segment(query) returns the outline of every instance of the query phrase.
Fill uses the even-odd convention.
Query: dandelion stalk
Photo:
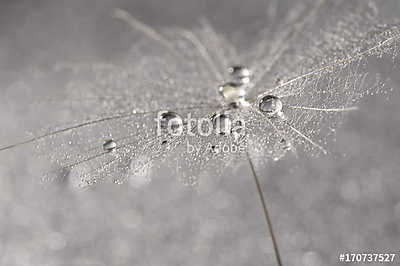
[[[278,246],[273,229],[272,224],[268,210],[266,204],[261,187],[258,176],[257,176],[253,162],[249,154],[247,152],[247,155],[249,163],[252,173],[257,190],[258,195],[262,206],[263,211],[266,221],[269,233],[271,237],[275,256],[277,263],[278,266],[282,266],[279,250]]]

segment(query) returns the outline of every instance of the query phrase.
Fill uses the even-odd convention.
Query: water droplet
[[[283,104],[279,97],[271,95],[266,95],[268,96],[264,96],[259,102],[259,110],[263,112],[270,116],[280,115],[282,112]]]
[[[233,66],[228,69],[229,74],[231,75],[233,79],[233,83],[237,84],[238,85],[244,85],[250,83],[251,73],[251,71],[247,68],[243,66],[237,65],[235,66]]]
[[[219,87],[219,92],[223,99],[225,103],[239,103],[242,101],[244,101],[244,97],[246,94],[245,88],[232,82],[229,82]]]
[[[160,117],[159,117],[162,129],[170,129],[174,132],[173,133],[177,131],[182,130],[183,125],[183,121],[181,117],[176,113],[171,111],[166,111],[162,113],[161,113]]]
[[[109,152],[114,151],[116,149],[117,145],[115,141],[111,139],[107,139],[109,140],[105,140],[105,142],[103,144],[103,150]]]
[[[231,120],[229,116],[225,114],[217,114],[214,118],[213,120],[214,128],[217,134],[226,135],[226,134],[230,134],[231,130],[232,124]]]

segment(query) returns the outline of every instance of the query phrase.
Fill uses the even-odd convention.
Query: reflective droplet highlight
[[[270,116],[280,115],[282,112],[283,104],[279,97],[271,95],[266,95],[268,96],[264,96],[259,102],[259,108],[261,112],[265,113]]]
[[[223,99],[225,103],[237,103],[243,100],[246,93],[245,88],[236,84],[232,82],[229,82],[219,87],[219,92]]]
[[[232,126],[232,124],[231,120],[229,116],[225,114],[217,114],[214,118],[213,120],[214,128],[217,134],[225,135],[230,134]]]
[[[174,133],[178,131],[182,130],[183,125],[183,121],[181,117],[176,113],[171,111],[166,111],[161,113],[159,118],[160,122],[161,128],[165,130],[170,130],[174,131],[169,133]]]
[[[103,144],[103,150],[107,152],[110,152],[115,150],[117,146],[116,142],[114,140],[110,139],[106,140],[105,141]]]

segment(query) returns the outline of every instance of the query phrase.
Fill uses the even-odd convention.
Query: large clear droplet
[[[238,103],[244,100],[244,96],[246,95],[246,92],[244,87],[232,82],[229,82],[219,87],[219,92],[223,99],[225,103]]]
[[[160,118],[159,116],[161,128],[165,130],[170,130],[172,131],[168,133],[175,133],[179,131],[182,131],[183,125],[183,121],[181,117],[176,113],[171,111],[166,111],[162,113],[161,112]]]
[[[213,120],[214,128],[217,134],[225,135],[230,134],[232,126],[232,124],[231,120],[229,116],[225,114],[219,114],[215,116]]]
[[[110,152],[115,150],[117,146],[116,142],[115,141],[111,139],[107,139],[103,144],[103,150],[107,152]]]
[[[251,71],[247,68],[243,66],[237,65],[236,65],[229,68],[228,71],[232,77],[233,78],[233,82],[238,85],[244,85],[250,83],[251,75]]]
[[[268,96],[264,96],[259,102],[259,108],[261,112],[265,113],[270,116],[280,115],[282,112],[283,104],[279,97],[271,95],[266,95]]]

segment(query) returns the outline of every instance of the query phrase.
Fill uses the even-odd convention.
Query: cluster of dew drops
[[[218,135],[231,135],[236,141],[243,137],[243,132],[238,132],[237,128],[234,127],[230,113],[233,110],[243,110],[249,107],[250,103],[246,97],[248,89],[252,85],[251,81],[253,76],[252,71],[247,67],[240,65],[233,65],[227,69],[231,79],[231,80],[218,87],[218,93],[221,103],[221,107],[225,106],[222,111],[214,113],[210,118],[215,131]],[[257,101],[258,111],[265,115],[268,118],[275,118],[285,120],[286,118],[283,112],[283,104],[281,99],[277,96],[268,94],[261,97]],[[161,112],[158,118],[161,129],[165,131],[170,130],[174,132],[182,132],[185,123],[179,113],[173,110],[166,110]],[[106,139],[103,144],[103,150],[106,152],[112,152],[116,150],[117,144],[115,140],[111,139]],[[213,152],[219,152],[215,146],[212,146]],[[287,149],[290,149],[290,143],[287,143]],[[165,140],[160,144],[165,144]]]
[[[105,154],[110,154],[113,160],[108,162],[100,161],[100,167],[90,172],[102,179],[117,167],[122,172],[133,170],[141,172],[144,160],[146,167],[152,165],[152,160],[169,154],[185,140],[193,140],[199,142],[193,144],[211,144],[211,150],[194,155],[179,149],[178,159],[186,159],[176,167],[182,170],[188,163],[188,176],[200,174],[198,170],[204,167],[210,158],[216,159],[210,164],[225,166],[227,161],[236,158],[225,158],[214,154],[221,154],[221,147],[217,147],[214,142],[229,144],[233,142],[246,144],[245,151],[248,156],[261,162],[271,159],[278,160],[289,150],[296,154],[295,148],[304,144],[307,151],[316,148],[326,154],[326,150],[320,145],[312,140],[315,136],[326,131],[319,131],[322,114],[298,116],[294,109],[299,109],[320,112],[341,112],[357,109],[347,106],[351,97],[352,103],[366,93],[354,90],[363,89],[364,76],[362,70],[365,59],[370,55],[385,53],[380,51],[399,38],[397,26],[393,31],[383,31],[375,38],[380,42],[374,46],[370,40],[358,42],[356,55],[339,60],[334,56],[335,61],[316,69],[312,65],[304,67],[305,74],[298,76],[285,82],[278,79],[279,86],[252,96],[260,91],[253,90],[267,72],[261,72],[256,78],[253,72],[262,67],[256,66],[252,69],[240,64],[231,66],[227,70],[229,77],[226,81],[216,68],[210,67],[210,74],[214,74],[221,83],[216,89],[218,105],[214,106],[202,103],[200,107],[196,106],[192,108],[177,107],[157,112],[153,110],[139,114],[135,111],[133,116],[157,113],[156,119],[161,130],[161,143],[158,136],[147,143],[149,134],[135,136],[143,141],[129,143],[113,138],[110,132],[106,138],[102,137],[94,150],[102,149],[102,152],[66,166],[70,170],[79,164],[99,159]],[[182,118],[187,109],[202,109],[211,110],[205,118],[218,139],[198,134],[193,138],[174,138],[175,133],[192,135],[191,125]],[[172,46],[162,36],[136,21],[120,10],[115,16],[127,22],[134,28],[138,28],[173,52]],[[84,126],[93,124],[106,119],[98,119],[69,128],[55,131],[18,144],[0,148],[0,151],[31,142]],[[284,80],[291,75],[292,69],[285,70],[285,60],[282,64]],[[213,66],[208,57],[203,55],[200,49],[195,44],[206,64]],[[292,106],[291,99],[300,101],[308,106]],[[83,173],[84,178],[96,181],[98,179]],[[140,129],[149,129],[147,122],[142,122]],[[78,159],[85,158],[79,149]],[[138,154],[141,157],[133,162],[132,158]],[[386,52],[398,50],[395,45]],[[301,123],[299,130],[292,126]],[[140,167],[132,169],[132,162]],[[326,58],[331,58],[327,47]],[[321,87],[327,88],[322,91],[315,91]],[[246,122],[238,128],[237,123]],[[202,115],[202,112],[195,111],[197,115]],[[198,123],[194,126],[198,128],[202,126]],[[304,135],[300,130],[307,129]],[[64,159],[56,162],[61,165]],[[297,98],[287,99],[289,95]],[[136,148],[138,153],[131,154]],[[114,120],[113,116],[105,120]],[[130,131],[128,138],[133,136]],[[303,93],[308,87],[308,93]],[[131,118],[130,114],[125,116]]]

